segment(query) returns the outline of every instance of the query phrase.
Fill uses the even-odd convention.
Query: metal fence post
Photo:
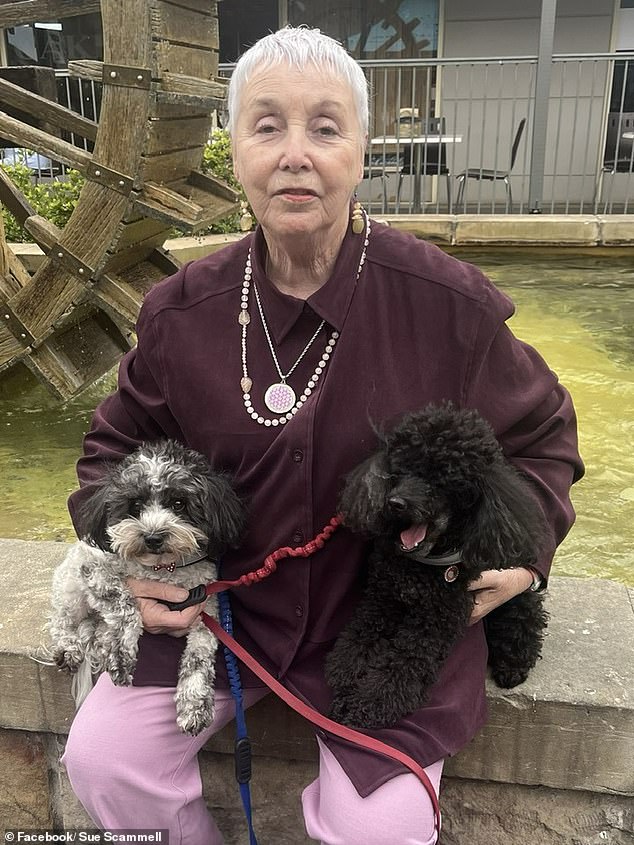
[[[541,213],[542,209],[547,130],[555,25],[557,0],[542,0],[537,70],[536,74],[535,97],[531,151],[529,187],[529,213]]]

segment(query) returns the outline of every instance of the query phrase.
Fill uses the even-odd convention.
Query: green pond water
[[[577,523],[556,554],[555,574],[590,577],[603,577],[634,585],[634,263],[631,258],[614,258],[606,255],[572,257],[568,254],[512,254],[501,252],[458,255],[478,265],[515,300],[517,311],[510,324],[517,335],[537,347],[571,392],[578,412],[581,449],[588,470],[585,478],[573,488],[573,499],[578,516]],[[72,540],[74,536],[66,510],[66,498],[75,486],[74,466],[92,410],[98,401],[115,387],[115,377],[112,373],[80,397],[63,405],[53,401],[38,385],[19,392],[23,395],[12,397],[5,381],[0,396],[0,468],[4,502],[0,513],[0,537],[36,540]]]

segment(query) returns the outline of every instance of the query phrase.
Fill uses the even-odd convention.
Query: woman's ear
[[[237,159],[236,151],[236,147],[232,136],[231,138],[230,136],[231,146],[232,168],[235,179],[241,184],[241,179],[239,173],[239,167]]]
[[[358,179],[358,184],[363,180],[365,165],[365,156],[367,151],[368,145],[368,136],[367,132],[364,136],[361,151],[361,155],[359,164]]]

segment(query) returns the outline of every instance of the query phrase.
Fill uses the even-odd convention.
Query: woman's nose
[[[304,169],[312,169],[312,162],[309,149],[309,141],[304,130],[298,128],[296,129],[290,129],[285,135],[283,151],[280,160],[280,168],[294,172]]]

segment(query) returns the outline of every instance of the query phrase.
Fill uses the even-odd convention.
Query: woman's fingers
[[[474,593],[474,605],[469,624],[473,624],[479,621],[494,609],[510,599],[529,588],[533,581],[531,570],[521,567],[504,570],[486,570],[476,579],[468,584],[468,589]]]
[[[189,594],[186,589],[162,582],[129,578],[127,584],[137,600],[143,623],[143,627],[148,633],[157,634],[167,634],[177,637],[185,636],[191,627],[198,619],[205,605],[206,600],[199,604],[191,606],[179,611],[170,610],[161,600],[175,602],[184,601]]]

